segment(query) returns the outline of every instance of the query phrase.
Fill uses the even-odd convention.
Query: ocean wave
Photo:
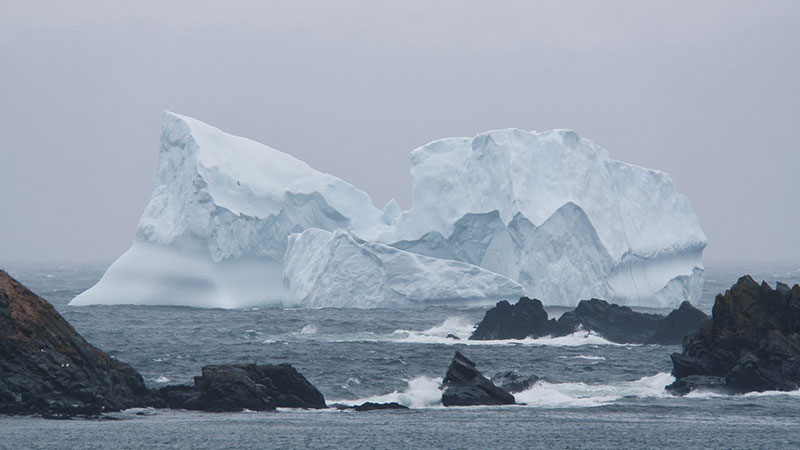
[[[560,383],[538,382],[528,390],[514,394],[517,404],[503,407],[513,407],[544,408],[550,409],[595,407],[609,405],[626,398],[672,398],[665,390],[665,386],[674,381],[674,377],[667,373],[659,373],[633,381],[604,384],[590,384],[579,382]],[[402,390],[396,390],[390,393],[351,400],[340,400],[330,401],[329,404],[357,405],[367,402],[383,403],[396,402],[412,408],[443,408],[441,401],[442,392],[441,387],[442,378],[420,376],[407,381],[407,387]]]
[[[440,388],[442,382],[442,378],[420,376],[406,381],[408,386],[403,390],[396,390],[387,394],[373,396],[352,400],[334,400],[327,402],[330,404],[339,404],[351,406],[359,405],[366,402],[383,403],[395,402],[406,406],[410,408],[422,408],[441,407],[441,401],[442,391]]]
[[[634,381],[605,384],[589,384],[580,382],[564,383],[552,383],[541,381],[537,383],[529,389],[514,395],[518,403],[525,403],[527,407],[555,408],[595,407],[612,404],[624,398],[648,398],[671,397],[665,390],[665,386],[673,382],[675,378],[668,373],[660,373]]]
[[[397,329],[390,333],[361,332],[334,334],[319,333],[316,326],[310,324],[305,326],[298,332],[293,332],[282,335],[272,336],[261,340],[266,344],[290,341],[351,342],[389,342],[415,344],[437,344],[441,345],[498,346],[548,346],[575,347],[588,345],[597,346],[623,346],[630,347],[638,344],[621,344],[612,342],[593,332],[580,328],[572,334],[566,336],[517,339],[493,340],[468,340],[475,328],[475,324],[470,319],[461,316],[449,317],[441,323],[425,330],[417,330]],[[585,359],[600,358],[589,356]],[[458,338],[449,337],[449,334]]]

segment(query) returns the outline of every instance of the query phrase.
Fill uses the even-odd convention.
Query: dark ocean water
[[[118,420],[83,420],[57,421],[23,417],[0,417],[0,448],[240,448],[244,447],[399,448],[636,448],[659,447],[696,448],[800,448],[800,392],[723,396],[701,394],[678,399],[665,394],[663,387],[671,382],[669,354],[679,347],[616,345],[584,332],[563,338],[497,343],[469,343],[444,339],[449,332],[466,339],[487,308],[434,307],[423,309],[214,310],[179,307],[111,306],[69,307],[67,302],[98,280],[105,267],[29,265],[5,265],[10,274],[47,299],[91,342],[117,358],[133,365],[153,388],[172,383],[189,383],[205,364],[249,362],[268,363],[290,362],[323,392],[328,402],[355,404],[368,400],[402,402],[412,410],[371,412],[282,410],[270,413],[211,414],[179,411],[133,410],[110,415]],[[438,386],[456,349],[468,355],[486,375],[511,369],[538,375],[546,380],[516,398],[526,406],[500,407],[442,408]],[[800,265],[708,267],[701,309],[710,310],[714,296],[732,284],[741,273],[752,272],[758,280],[800,283]],[[551,314],[559,315],[565,309],[552,307]]]

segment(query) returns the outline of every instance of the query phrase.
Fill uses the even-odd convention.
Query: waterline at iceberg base
[[[703,284],[702,253],[707,241],[687,197],[677,192],[668,174],[613,160],[605,150],[570,130],[531,132],[514,129],[490,131],[471,138],[443,138],[411,152],[412,208],[403,212],[393,200],[378,210],[367,193],[336,177],[316,170],[287,154],[248,139],[231,135],[198,120],[164,111],[156,183],[152,197],[141,218],[133,246],[113,263],[95,286],[76,297],[70,305],[107,304],[177,305],[230,308],[266,306],[317,307],[385,307],[451,303],[488,304],[525,295],[541,299],[545,304],[573,306],[582,299],[595,297],[630,306],[677,307],[684,299],[697,303]]]

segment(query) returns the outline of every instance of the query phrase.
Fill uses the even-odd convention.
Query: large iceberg
[[[164,112],[158,170],[153,195],[141,219],[133,246],[111,265],[98,284],[74,299],[70,304],[159,304],[233,308],[268,305],[311,307],[379,307],[437,303],[488,303],[525,294],[539,298],[547,304],[573,305],[584,298],[601,297],[624,305],[675,306],[684,300],[697,301],[702,289],[702,252],[707,242],[687,198],[677,192],[667,174],[612,160],[605,150],[569,131],[528,132],[514,129],[493,131],[470,138],[452,138],[436,141],[411,152],[413,208],[404,212],[394,200],[378,210],[365,192],[334,176],[316,171],[300,160],[253,141],[228,134],[192,118]]]

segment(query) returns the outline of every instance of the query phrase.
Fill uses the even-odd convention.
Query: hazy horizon
[[[20,261],[113,261],[131,245],[139,218],[149,200],[157,162],[161,111],[169,109],[276,148],[351,183],[370,194],[378,209],[393,197],[405,210],[411,206],[408,152],[432,140],[452,136],[472,136],[491,129],[514,127],[529,130],[570,128],[608,150],[612,158],[669,173],[679,191],[688,196],[710,241],[703,260],[710,263],[800,261],[800,206],[800,147],[794,129],[800,118],[799,2],[585,2],[408,2],[378,5],[371,2],[290,2],[168,3],[145,1],[123,7],[90,0],[77,6],[51,2],[3,3],[0,38],[0,148],[3,173],[0,177],[0,263]]]

